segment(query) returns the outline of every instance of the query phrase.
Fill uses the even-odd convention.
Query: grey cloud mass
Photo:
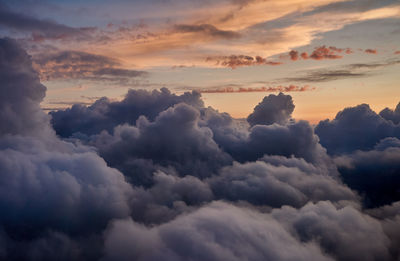
[[[44,114],[39,105],[45,95],[46,87],[40,83],[40,76],[33,68],[31,58],[13,39],[0,39],[0,214],[0,260],[285,260],[377,260],[400,260],[400,181],[400,150],[398,109],[385,109],[379,114],[371,110],[366,104],[344,109],[332,120],[321,121],[316,127],[305,121],[292,119],[294,104],[291,96],[282,94],[266,96],[246,119],[235,119],[210,107],[205,107],[200,93],[194,91],[178,95],[164,88],[152,91],[130,89],[122,101],[113,102],[103,96],[91,105],[75,104],[71,108]],[[119,68],[118,63],[108,58],[84,53],[65,53],[60,57],[77,63],[98,64],[91,74],[137,77],[136,73]]]

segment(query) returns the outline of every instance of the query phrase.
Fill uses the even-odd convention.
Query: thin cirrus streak
[[[286,86],[264,87],[249,88],[241,87],[237,88],[231,87],[213,88],[207,89],[203,89],[198,92],[202,93],[236,93],[257,92],[297,92],[312,91],[316,90],[316,87],[312,87],[307,85],[303,86],[291,85]]]

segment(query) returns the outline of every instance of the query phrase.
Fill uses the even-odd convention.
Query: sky
[[[337,0],[309,1],[295,0],[275,1],[253,0],[195,0],[107,1],[96,0],[84,1],[58,1],[22,0],[20,1],[0,1],[0,35],[17,37],[33,59],[35,68],[48,89],[46,97],[41,106],[48,110],[69,107],[74,103],[92,104],[97,98],[104,96],[120,101],[128,89],[159,89],[165,86],[176,94],[195,89],[201,93],[206,104],[237,118],[245,118],[262,97],[270,93],[288,92],[293,96],[297,107],[294,117],[316,123],[327,118],[332,119],[340,108],[366,103],[376,110],[380,110],[391,104],[394,108],[400,93],[399,89],[400,33],[400,2],[395,0]]]
[[[128,1],[0,1],[0,260],[41,260],[234,261],[400,261],[400,98],[398,88],[399,50],[399,1],[280,1],[237,0],[223,1],[182,1],[178,0]]]

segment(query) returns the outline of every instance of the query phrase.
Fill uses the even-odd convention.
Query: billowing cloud
[[[393,138],[387,138],[376,145],[376,150],[364,151],[357,151],[352,154],[338,157],[336,161],[343,180],[350,187],[356,190],[364,196],[364,204],[369,207],[381,206],[387,204],[400,200],[400,145],[400,140]]]
[[[111,224],[106,233],[105,238],[106,260],[156,260],[160,259],[169,260],[241,260],[245,259],[252,260],[289,260],[293,259],[300,260],[332,260],[321,252],[313,243],[303,244],[298,241],[292,236],[276,221],[261,214],[239,208],[220,202],[216,202],[188,215],[179,217],[171,222],[152,228],[148,228],[129,220],[118,220]]]
[[[92,134],[97,134],[104,130],[110,131],[119,124],[129,123],[133,125],[140,116],[143,115],[152,120],[161,112],[174,105],[183,102],[198,107],[204,106],[202,101],[198,92],[185,93],[179,96],[171,93],[168,89],[163,88],[159,91],[155,90],[151,92],[143,90],[130,90],[122,101],[113,102],[105,97],[97,100],[90,106],[85,106],[77,104],[68,109],[53,112],[49,113],[52,117],[52,123],[58,135],[68,137],[75,133]]]
[[[371,149],[382,139],[388,137],[400,137],[400,126],[372,111],[368,104],[362,104],[355,107],[347,108],[337,114],[334,120],[323,120],[316,126],[315,131],[319,137],[322,145],[327,148],[328,153],[335,154],[347,153],[357,150],[366,150]]]
[[[37,253],[33,248],[46,248],[58,241],[65,248],[65,253],[77,257],[72,253],[78,249],[72,237],[91,234],[95,237],[96,232],[104,228],[110,219],[129,216],[130,211],[128,199],[133,190],[119,171],[109,168],[103,159],[87,147],[61,141],[56,136],[50,125],[49,117],[40,110],[39,104],[45,94],[45,87],[40,84],[37,73],[33,70],[30,58],[13,39],[0,39],[1,88],[0,145],[0,172],[1,186],[0,209],[3,214],[0,219],[0,226],[6,259],[32,259],[35,255],[48,260],[45,252]],[[12,250],[23,246],[27,249],[26,253]],[[49,251],[49,256],[55,252]]]
[[[92,106],[74,105],[71,109],[45,114],[39,106],[46,89],[40,82],[29,56],[13,39],[0,39],[0,45],[0,210],[0,259],[15,260],[255,260],[398,260],[400,236],[399,193],[399,154],[400,142],[398,134],[397,110],[386,109],[379,115],[365,105],[345,109],[332,121],[323,121],[315,128],[306,121],[291,119],[294,108],[292,97],[283,94],[267,96],[247,119],[235,119],[210,107],[205,108],[198,91],[176,95],[165,89],[152,91],[130,90],[122,101],[113,102],[101,97]],[[126,71],[112,71],[125,76]]]
[[[261,102],[254,108],[254,112],[248,116],[247,120],[251,126],[259,124],[264,125],[269,125],[274,123],[283,124],[287,122],[290,118],[293,111],[295,107],[292,100],[292,97],[288,95],[284,95],[282,92],[277,95],[270,95],[264,98],[262,102]]]
[[[400,103],[399,103],[394,110],[390,109],[391,108],[386,108],[382,110],[379,114],[382,117],[387,120],[391,121],[395,124],[399,124],[400,122]]]

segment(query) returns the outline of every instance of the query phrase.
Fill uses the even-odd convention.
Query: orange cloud
[[[311,87],[307,85],[303,86],[290,85],[288,86],[283,86],[279,85],[281,86],[267,87],[263,87],[249,88],[241,87],[237,88],[231,87],[225,87],[215,88],[203,89],[198,92],[205,93],[237,93],[258,92],[297,92],[312,91],[316,89],[315,87]]]
[[[339,59],[343,57],[342,55],[338,55],[342,53],[349,54],[353,53],[353,50],[349,48],[339,48],[332,46],[327,47],[325,46],[319,46],[321,47],[316,47],[313,52],[309,55],[308,53],[304,52],[302,52],[299,56],[299,52],[295,50],[290,51],[289,54],[291,60],[295,61],[301,58],[301,59],[305,60],[310,59],[318,60],[329,59]]]
[[[400,54],[400,51],[396,51],[393,53],[397,55],[398,54]]]
[[[207,56],[206,61],[215,61],[216,65],[220,65],[224,67],[229,67],[233,69],[244,66],[266,65],[273,65],[271,66],[283,64],[280,62],[272,61],[268,61],[264,58],[260,56],[255,56],[255,57],[244,55],[231,55],[229,56],[208,57]]]
[[[377,54],[377,50],[375,49],[367,49],[363,52],[370,54]]]
[[[299,59],[299,55],[298,51],[293,50],[289,52],[290,59],[294,61],[298,60]]]

